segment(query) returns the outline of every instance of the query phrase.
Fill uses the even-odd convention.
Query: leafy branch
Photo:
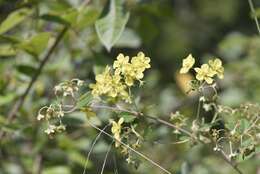
[[[50,48],[46,55],[44,56],[39,65],[37,69],[26,89],[19,99],[17,101],[13,106],[8,114],[6,123],[7,125],[11,123],[16,118],[17,114],[17,113],[21,108],[23,105],[25,100],[32,88],[34,84],[35,83],[42,72],[43,69],[46,64],[62,39],[66,32],[67,32],[68,28],[69,27],[65,26],[63,28],[57,36],[53,44]],[[5,137],[6,133],[4,130],[1,130],[0,134],[0,138],[1,140]]]

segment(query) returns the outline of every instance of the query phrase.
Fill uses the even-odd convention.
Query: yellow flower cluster
[[[189,54],[187,58],[183,59],[182,66],[181,70],[180,68],[180,73],[183,74],[187,73],[194,64],[195,63],[195,59],[193,58],[192,54]]]
[[[123,54],[119,54],[116,61],[114,61],[113,68],[114,72],[110,67],[107,66],[104,71],[104,72],[96,76],[96,83],[94,84],[90,84],[90,88],[92,89],[92,94],[95,96],[107,95],[107,96],[115,98],[117,97],[121,98],[127,102],[131,102],[130,97],[126,89],[134,85],[135,80],[137,80],[141,82],[141,80],[144,76],[143,72],[144,74],[145,69],[151,68],[150,63],[150,58],[145,56],[144,53],[140,52],[136,56],[132,57],[131,61],[130,61],[128,56],[124,56]]]
[[[124,85],[121,81],[121,76],[119,75],[112,75],[111,72],[111,68],[107,66],[102,74],[97,75],[96,78],[96,84],[90,84],[90,88],[92,89],[92,94],[95,96],[108,95],[106,96],[113,97],[113,98],[119,96],[126,100],[130,97],[126,91],[126,85]]]
[[[212,84],[214,80],[213,79],[216,74],[219,77],[217,78],[223,79],[224,77],[224,67],[222,66],[222,62],[221,60],[216,58],[217,59],[211,60],[209,60],[208,64],[203,64],[199,69],[198,67],[194,68],[194,69],[196,73],[196,79],[200,81],[204,81],[205,80],[207,84]],[[195,59],[193,58],[191,54],[189,54],[187,58],[183,59],[182,69],[181,67],[180,73],[187,73],[192,68],[195,63]]]
[[[116,139],[115,143],[115,147],[119,147],[120,145],[119,141],[121,141],[121,137],[120,137],[122,126],[121,128],[122,123],[123,125],[124,119],[121,117],[118,122],[112,121],[112,126],[111,131],[113,134],[115,139]]]
[[[131,62],[129,62],[129,57],[122,54],[119,54],[116,61],[114,62],[113,67],[115,70],[115,74],[119,74],[123,76],[125,80],[125,82],[127,86],[131,86],[133,85],[135,80],[139,80],[140,81],[144,76],[143,72],[147,69],[151,67],[150,64],[150,58],[145,56],[143,52],[139,52],[137,55],[137,56],[132,57]]]

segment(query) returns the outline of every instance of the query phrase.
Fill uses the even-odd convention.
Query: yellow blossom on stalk
[[[97,75],[95,79],[96,79],[96,84],[90,84],[90,88],[92,89],[92,95],[95,96],[99,96],[103,94],[105,94],[110,90],[110,86],[112,79],[111,75],[110,74],[110,68],[107,66],[102,74]]]
[[[225,78],[224,77],[224,67],[222,65],[222,61],[220,59],[216,59],[214,60],[209,60],[209,61],[208,63],[211,68],[216,75],[217,73],[217,76],[221,79]]]
[[[133,86],[135,81],[135,80],[139,80],[141,83],[141,80],[144,76],[143,72],[144,74],[145,69],[147,69],[151,67],[150,62],[150,58],[145,56],[143,52],[139,52],[138,54],[131,59],[131,62],[129,62],[129,57],[122,54],[119,54],[113,64],[113,72],[110,67],[107,66],[103,73],[100,74],[96,76],[96,83],[89,86],[92,90],[92,95],[97,97],[100,96],[104,95],[115,98],[117,97],[126,101],[127,102],[131,103],[130,97],[128,92],[127,91],[127,87]]]
[[[104,72],[96,76],[96,83],[94,84],[90,84],[90,86],[89,86],[92,90],[92,95],[96,97],[103,95],[106,95],[113,98],[120,97],[127,102],[131,102],[130,99],[129,95],[126,91],[126,85],[123,84],[121,80],[121,76],[118,74],[111,74],[111,70],[110,67],[107,66],[104,71]]]
[[[111,132],[113,133],[114,137],[117,141],[115,143],[115,146],[118,147],[120,146],[120,143],[118,141],[121,141],[121,137],[120,137],[122,126],[121,126],[124,121],[123,117],[122,119],[121,117],[118,122],[112,121],[112,125]]]
[[[123,73],[124,75],[125,70],[129,64],[129,58],[128,56],[124,56],[121,52],[117,57],[117,59],[118,60],[114,61],[113,67],[115,70],[115,74],[118,74]]]
[[[131,86],[134,85],[134,81],[138,78],[136,78],[136,74],[135,69],[132,64],[129,64],[125,66],[123,76],[124,76],[124,80],[127,86]]]
[[[115,74],[119,74],[122,75],[127,86],[133,86],[135,80],[139,80],[140,81],[144,76],[143,72],[147,69],[151,67],[150,62],[150,58],[145,56],[146,55],[142,52],[138,52],[137,56],[132,57],[131,62],[129,62],[129,57],[122,54],[120,54],[117,56],[117,60],[114,62],[113,67],[115,70]]]
[[[205,80],[208,84],[212,84],[213,80],[212,78],[215,74],[213,70],[212,70],[208,64],[204,64],[200,67],[202,68],[195,68],[193,69],[197,72],[196,77],[197,80],[201,81]]]
[[[150,62],[150,58],[145,56],[146,55],[142,52],[139,52],[137,55],[137,56],[132,57],[131,62],[131,63],[126,69],[125,77],[125,81],[128,86],[132,86],[134,82],[134,80],[138,80],[140,81],[144,76],[143,71],[144,73],[145,69],[149,69],[151,67]]]
[[[146,55],[142,52],[139,52],[136,57],[135,55],[131,60],[131,62],[134,67],[135,68],[136,68],[141,71],[145,71],[144,70],[149,68],[151,67],[150,62],[150,58],[145,56]]]
[[[194,65],[195,61],[195,60],[192,55],[193,54],[189,54],[184,60],[183,58],[182,67],[180,70],[180,73],[183,74],[187,73],[192,67]]]
[[[127,102],[131,103],[130,97],[127,91],[126,90],[127,87],[121,82],[121,76],[117,74],[116,74],[112,76],[111,87],[111,88],[108,93],[108,97],[109,96],[114,98],[119,96],[120,97]]]

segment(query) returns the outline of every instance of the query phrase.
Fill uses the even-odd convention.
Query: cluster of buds
[[[220,131],[216,132],[216,131],[212,132],[212,136],[215,141],[216,146],[213,150],[221,151],[228,154],[229,158],[234,160],[236,158],[240,156],[243,159],[249,156],[255,152],[256,147],[260,145],[260,139],[257,137],[260,123],[260,106],[257,104],[244,104],[239,107],[233,108],[226,106],[218,105],[217,109],[217,113],[223,117],[221,117],[224,121],[225,125],[225,129],[221,130],[223,132],[223,136],[219,135]],[[223,146],[224,144],[228,144],[229,150],[226,153]]]
[[[76,92],[80,91],[79,90],[79,86],[80,87],[85,83],[81,80],[77,79],[72,79],[72,80],[61,83],[60,84],[55,86],[54,88],[54,92],[56,96],[62,96],[67,97],[65,96],[70,96],[74,97]]]
[[[45,106],[40,109],[38,113],[37,120],[40,121],[44,120],[47,122],[48,126],[48,127],[44,132],[49,135],[52,136],[56,133],[61,132],[65,130],[65,126],[62,123],[61,119],[64,115],[64,110],[63,112],[62,105],[60,104],[52,104],[49,106]]]
[[[187,118],[178,111],[174,113],[171,113],[170,118],[170,119],[174,124],[175,126],[179,128],[183,127],[187,125]],[[180,134],[181,132],[177,129],[175,129],[174,132],[176,134]]]
[[[139,162],[140,163],[131,149],[137,150],[136,149],[140,148],[141,144],[140,145],[141,141],[142,138],[140,134],[135,130],[134,126],[128,127],[129,126],[124,126],[124,120],[122,116],[117,122],[113,120],[110,121],[112,125],[111,130],[112,133],[115,140],[115,147],[121,149],[121,152],[126,158],[127,163],[133,165],[137,168],[139,166]],[[122,144],[122,141],[123,142],[132,148],[130,149]]]
[[[66,128],[64,124],[62,122],[62,118],[66,112],[63,108],[64,107],[63,102],[63,100],[59,102],[42,107],[38,112],[37,120],[40,121],[46,121],[47,125],[48,125],[45,131],[44,132],[50,136],[52,137],[54,134],[59,133],[65,130]],[[77,79],[72,79],[72,80],[61,83],[54,88],[54,92],[57,97],[61,97],[61,99],[64,97],[70,96],[74,99],[75,96],[81,86],[83,86],[84,81]]]

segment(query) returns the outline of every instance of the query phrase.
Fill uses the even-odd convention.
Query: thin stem
[[[157,163],[152,160],[140,152],[137,151],[128,145],[123,142],[119,140],[114,138],[113,136],[106,132],[107,131],[102,130],[93,124],[89,121],[87,120],[88,123],[94,128],[99,131],[103,133],[115,141],[119,142],[122,145],[134,152],[140,156],[148,161],[152,164],[164,171],[166,173],[171,174],[171,172],[161,166]]]
[[[260,116],[257,116],[255,121],[253,121],[253,123],[245,130],[243,134],[246,134],[249,130],[255,126],[258,121],[260,117]]]
[[[90,151],[89,151],[87,156],[87,160],[85,161],[83,174],[87,173],[86,172],[86,170],[90,156],[93,150],[95,145],[100,137],[102,133],[101,131],[96,137],[91,146]],[[110,123],[106,125],[102,130],[104,131],[110,124]]]
[[[166,121],[159,118],[152,116],[142,114],[144,113],[135,112],[137,111],[132,111],[120,108],[107,106],[99,105],[92,105],[93,108],[104,109],[113,110],[111,111],[116,111],[127,112],[132,114],[137,117],[142,116],[146,118],[151,119],[157,122],[165,125],[172,128],[176,129],[192,138],[199,143],[206,145],[208,145],[207,144],[196,137],[190,132],[187,130],[176,126]],[[220,151],[220,154],[225,161],[235,170],[240,174],[244,174],[240,170],[235,163],[232,162],[226,154],[222,151]],[[119,142],[124,145],[124,143],[122,142],[123,143]],[[128,146],[125,143],[126,147]]]
[[[114,170],[114,174],[118,174],[118,169],[115,155],[114,153],[113,158]]]
[[[200,113],[201,104],[201,100],[199,98],[198,108],[197,108],[196,121],[199,121]]]
[[[259,35],[260,35],[260,27],[256,14],[253,2],[251,1],[253,0],[248,0],[248,1],[250,8],[251,11],[255,21],[256,25]]]
[[[101,174],[103,174],[105,167],[108,156],[109,152],[111,151],[112,145],[114,141],[115,140],[113,140],[110,145],[106,154],[104,160],[102,167]]]
[[[218,114],[219,113],[215,112],[214,116],[211,122],[211,124],[214,123],[218,116]]]
[[[137,117],[142,116],[146,118],[150,119],[165,125],[172,128],[176,129],[191,137],[193,137],[193,135],[188,131],[182,128],[175,126],[175,125],[168,122],[164,120],[153,116],[145,115],[144,114],[140,112],[132,111],[129,110],[116,107],[113,107],[101,105],[92,105],[91,107],[99,109],[106,109],[114,111],[126,112],[132,114]]]
[[[229,142],[230,154],[233,154],[232,142],[230,140]]]

